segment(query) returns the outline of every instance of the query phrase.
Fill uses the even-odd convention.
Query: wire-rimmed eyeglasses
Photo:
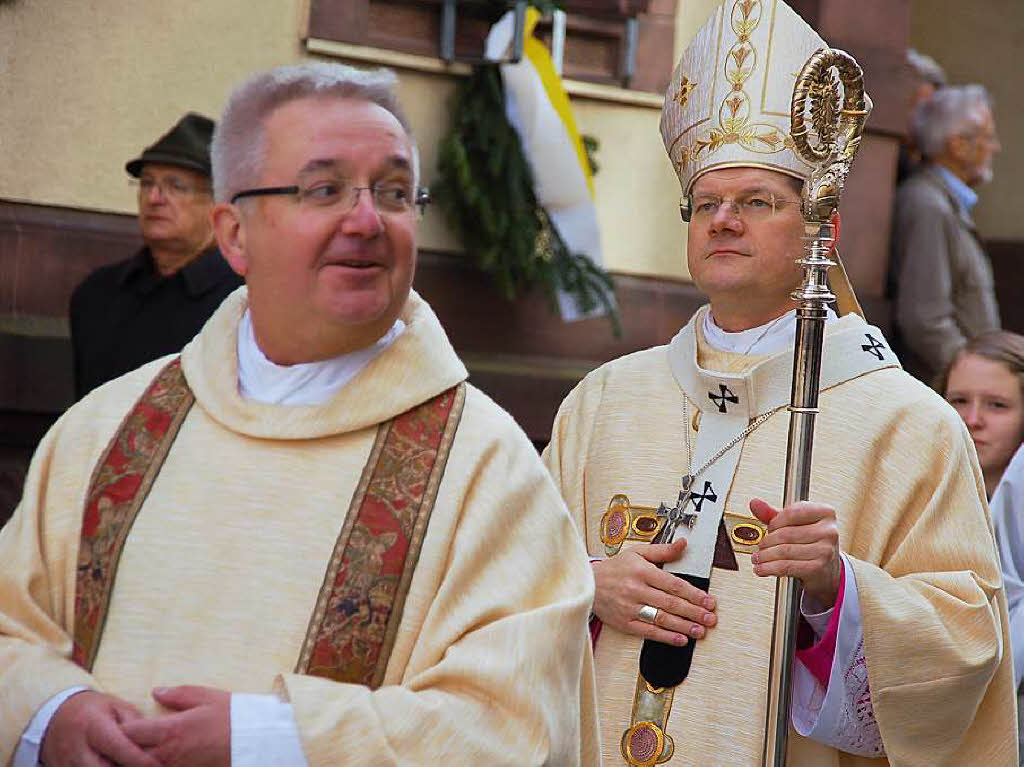
[[[368,191],[372,197],[375,209],[380,214],[402,214],[417,208],[421,216],[430,200],[429,188],[415,187],[402,183],[386,183],[365,187],[350,185],[342,179],[319,180],[303,186],[295,185],[288,186],[253,188],[240,191],[232,196],[230,202],[234,204],[241,199],[260,196],[287,195],[294,196],[300,205],[313,208],[328,208],[337,206],[343,214],[350,212],[356,207],[361,191]]]
[[[136,188],[139,194],[146,196],[150,194],[154,188],[158,188],[164,197],[183,198],[195,194],[208,194],[212,191],[209,186],[193,185],[174,177],[162,179],[155,179],[146,177],[128,179],[129,185]]]
[[[775,197],[773,193],[761,190],[758,190],[742,194],[734,198],[724,198],[720,196],[707,194],[699,195],[690,195],[680,200],[680,214],[683,222],[704,223],[712,220],[723,207],[739,219],[749,222],[761,221],[772,217],[779,209],[789,205],[800,205],[802,201]]]

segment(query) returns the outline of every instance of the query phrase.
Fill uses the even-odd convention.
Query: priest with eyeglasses
[[[0,763],[20,765],[324,765],[597,764],[597,738],[587,626],[594,579],[568,513],[531,442],[508,415],[472,385],[430,306],[412,290],[419,208],[417,152],[390,73],[316,62],[257,74],[233,92],[213,139],[214,226],[221,253],[247,284],[229,296],[185,351],[140,368],[95,391],[61,418],[36,450],[20,506],[0,535]]]

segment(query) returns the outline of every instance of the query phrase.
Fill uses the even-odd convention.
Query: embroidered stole
[[[295,671],[377,688],[382,682],[437,493],[465,401],[465,383],[461,383],[381,425],[334,548]],[[171,446],[195,399],[175,358],[157,375],[121,424],[93,472],[85,502],[77,569],[72,660],[91,672],[98,651],[124,543]]]
[[[461,384],[381,425],[332,555],[295,672],[378,688],[382,682],[439,485],[464,404],[465,384]]]
[[[163,368],[125,417],[93,472],[85,503],[77,563],[72,661],[91,672],[102,635],[122,549],[133,523],[194,400],[180,366],[180,358],[176,358]]]
[[[698,469],[728,443],[739,436],[757,416],[778,409],[773,418],[785,417],[791,394],[793,349],[774,355],[743,374],[711,372],[698,366],[696,332],[709,308],[703,306],[669,344],[669,360],[673,376],[689,401],[698,409],[700,421],[690,469]],[[735,552],[753,553],[764,534],[764,526],[756,519],[723,513],[746,436],[695,479],[690,502],[698,513],[692,530],[678,529],[677,537],[685,534],[688,543],[681,558],[663,567],[703,590],[709,590],[712,567],[738,569]],[[665,730],[675,688],[686,679],[698,641],[691,638],[685,647],[677,647],[646,640],[639,659],[639,671],[630,726],[623,735],[621,751],[628,764],[648,766],[670,760],[675,746]],[[849,314],[830,323],[826,331],[820,386],[822,391],[875,370],[900,366],[896,357],[888,347],[880,330]],[[662,523],[653,520],[650,507],[623,508],[621,540],[652,540]],[[616,506],[614,498],[602,523],[602,538]],[[651,534],[636,535],[645,526]]]

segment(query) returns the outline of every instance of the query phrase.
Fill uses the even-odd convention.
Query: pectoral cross
[[[659,505],[657,515],[666,519],[664,525],[652,542],[657,543],[672,543],[677,528],[681,523],[691,530],[696,522],[699,509],[687,510],[691,500],[694,477],[688,474],[682,477],[682,487],[674,507],[670,508],[663,502]]]

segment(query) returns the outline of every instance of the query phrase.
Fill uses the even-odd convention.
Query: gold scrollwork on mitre
[[[658,516],[656,507],[633,506],[626,495],[616,494],[612,498],[606,511],[602,516],[600,524],[600,537],[608,557],[617,554],[625,540],[643,542],[651,542],[664,524],[664,519]]]

